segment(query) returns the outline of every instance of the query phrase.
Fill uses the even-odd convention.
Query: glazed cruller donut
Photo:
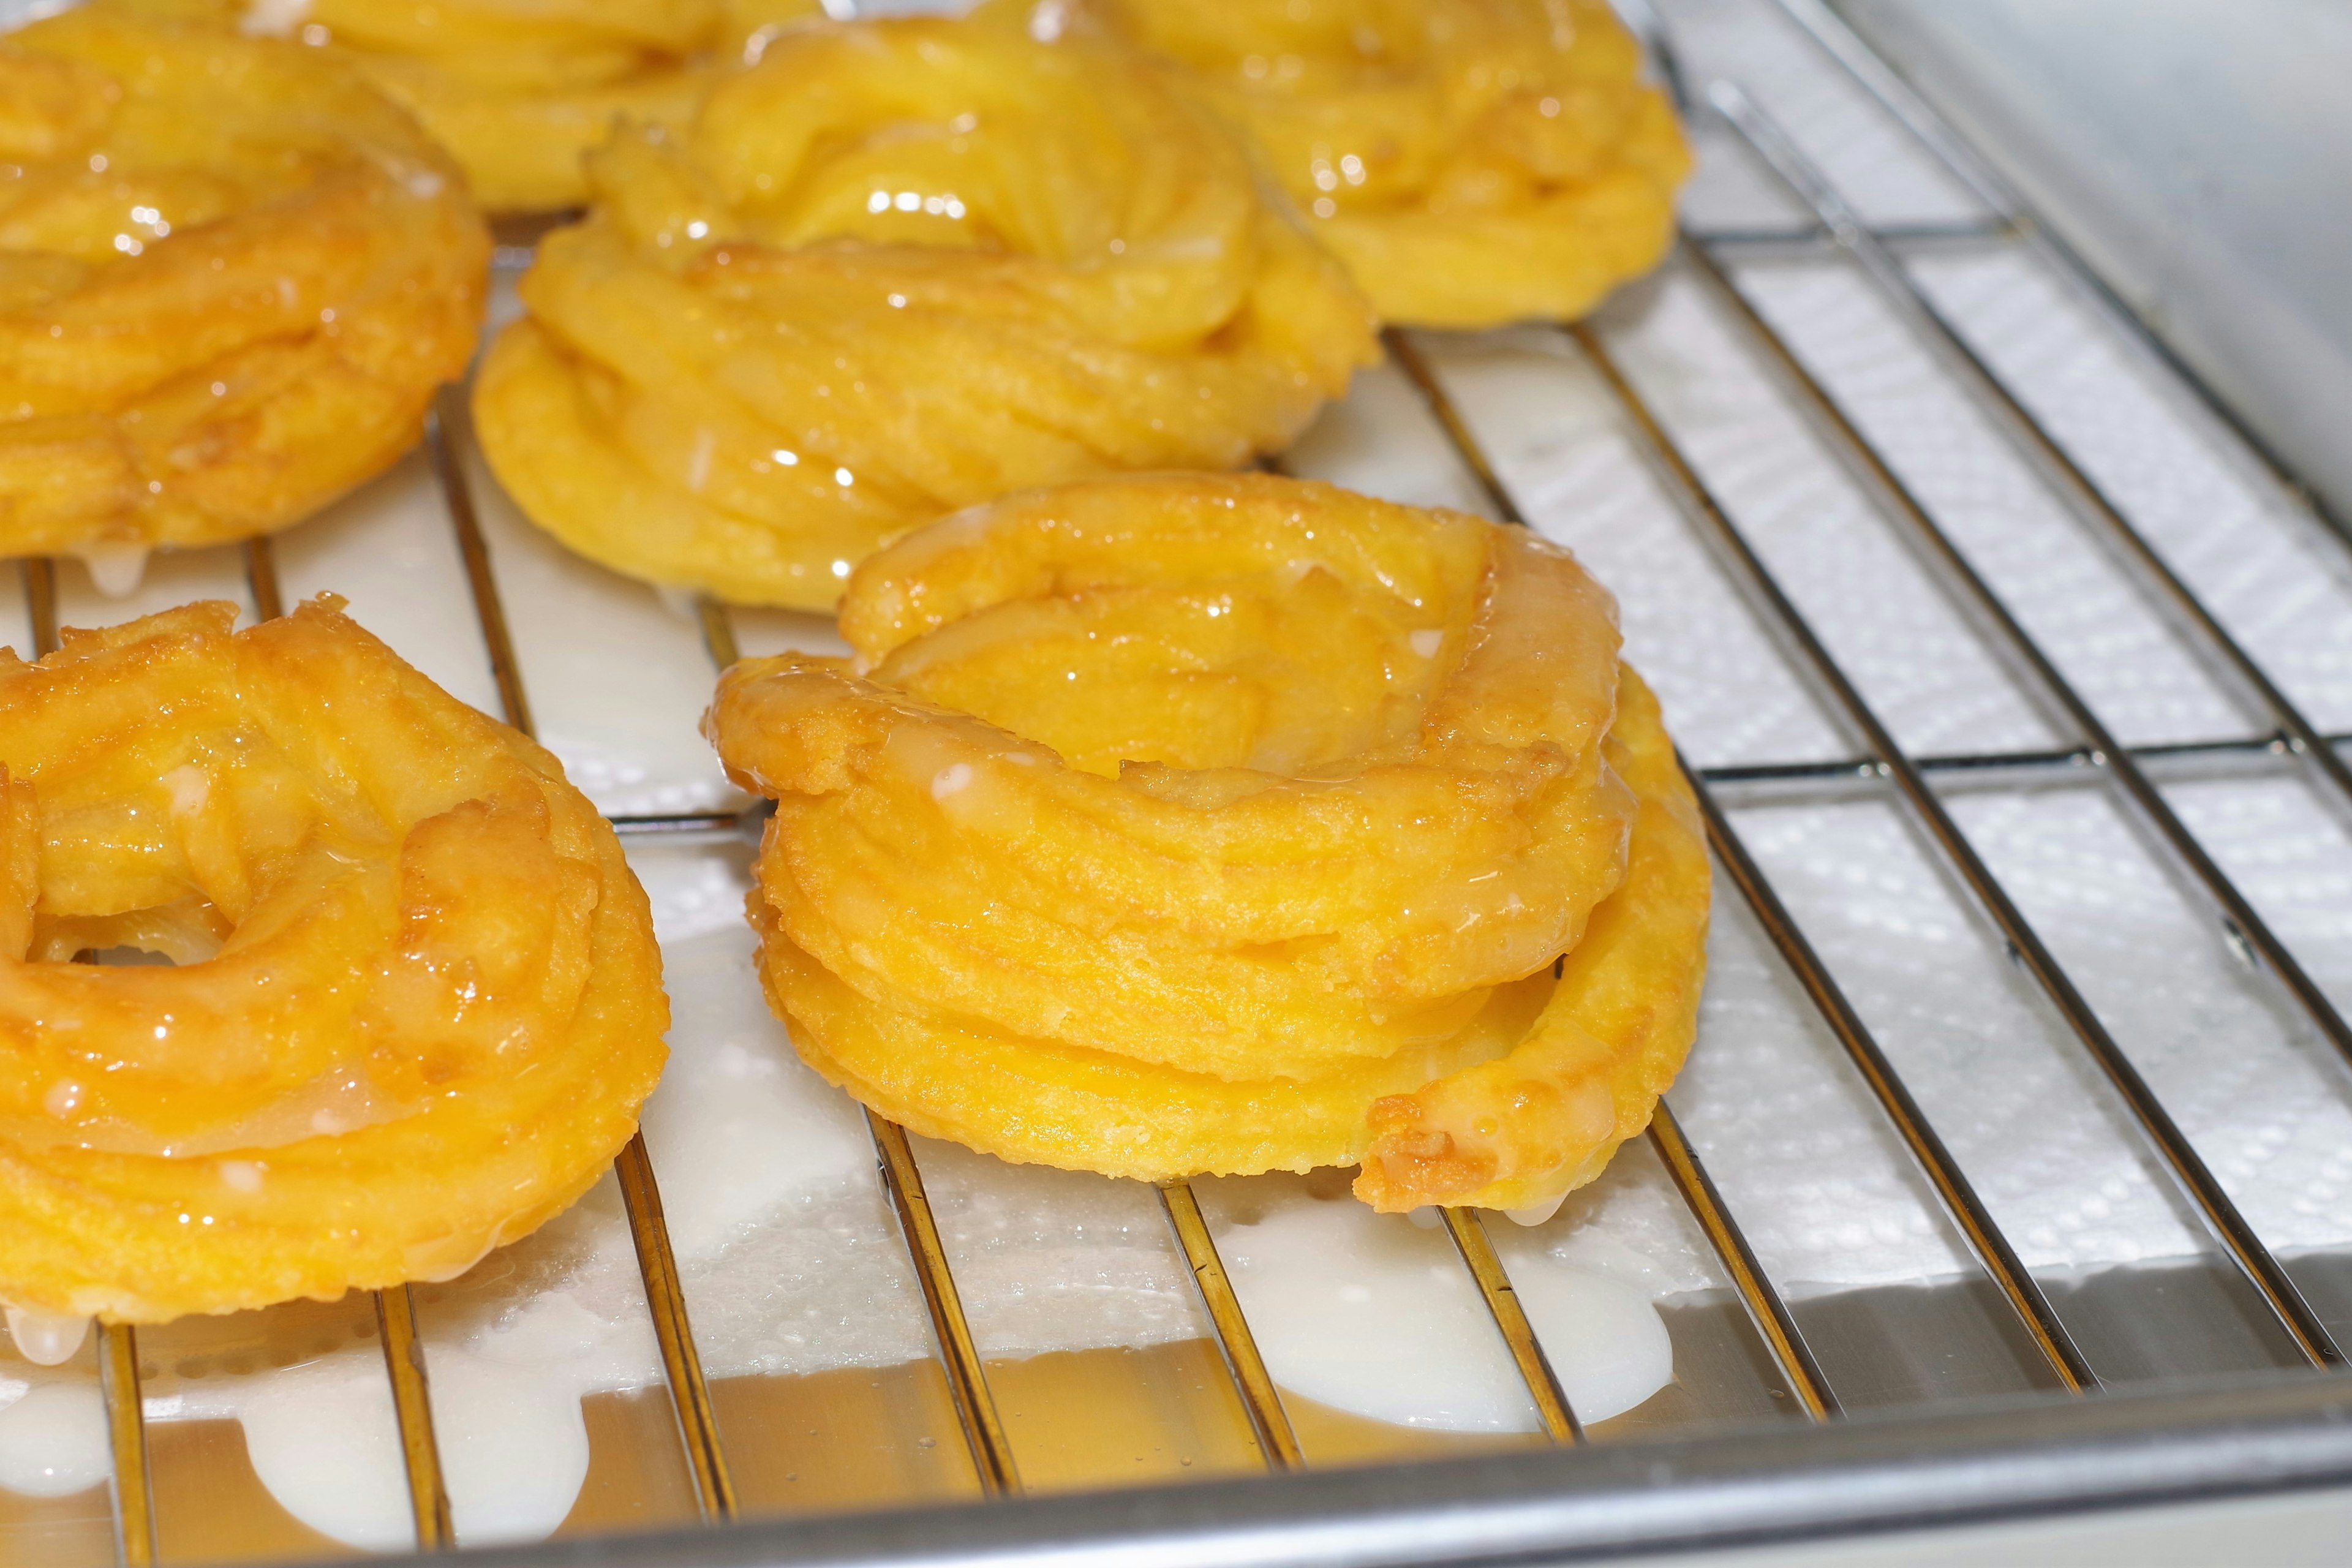
[[[1641,48],[1602,0],[997,0],[1009,19],[1084,32],[1089,20],[1171,61],[1185,81],[1251,138],[1323,242],[1343,261],[1385,320],[1432,326],[1486,327],[1524,318],[1581,316],[1613,287],[1654,267],[1672,241],[1675,195],[1691,159],[1664,95],[1640,81]]]
[[[738,781],[777,798],[751,908],[771,998],[816,1068],[894,1119],[1009,1158],[1146,1178],[1361,1163],[1357,1193],[1383,1210],[1434,1203],[1534,1207],[1595,1176],[1618,1142],[1639,1131],[1690,1043],[1703,958],[1708,877],[1688,797],[1646,688],[1618,662],[1613,605],[1569,555],[1525,531],[1268,477],[1172,476],[1036,491],[952,518],[881,552],[853,575],[841,616],[856,664],[793,656],[740,664],[726,676],[708,725]]]
[[[388,466],[416,441],[435,387],[464,372],[480,320],[489,241],[456,168],[406,115],[352,74],[297,46],[137,18],[92,4],[0,37],[0,556],[74,552],[92,561],[247,538],[292,524]]]
[[[551,5],[534,0],[100,0],[105,4],[323,48],[407,109],[463,166],[476,199],[493,213],[558,212],[588,199],[581,156],[604,140],[616,121],[678,127],[689,122],[695,102],[729,69],[796,19],[824,15],[817,0],[595,0],[586,5]]]
[[[663,1063],[667,1011],[648,907],[611,829],[539,746],[448,697],[322,600],[240,634],[227,604],[196,605],[101,632],[68,632],[62,650],[31,665],[0,648],[0,1300],[25,1310],[146,1322],[453,1275],[550,1218],[588,1188],[626,1141]],[[74,963],[76,954],[126,946],[170,956],[177,966]]]
[[[485,457],[526,515],[574,549],[619,572],[750,603],[830,609],[855,563],[880,543],[956,509],[1027,487],[1123,471],[1236,468],[1288,444],[1376,352],[1368,308],[1337,267],[1269,203],[1242,150],[1131,57],[1105,47],[1046,47],[1016,30],[974,22],[912,18],[801,27],[776,37],[758,65],[713,89],[684,132],[622,135],[588,162],[596,205],[586,221],[548,236],[520,290],[530,314],[501,331],[482,363],[473,405]]]

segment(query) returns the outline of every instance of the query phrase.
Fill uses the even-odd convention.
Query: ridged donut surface
[[[294,45],[135,17],[93,4],[0,37],[0,555],[215,543],[286,527],[385,468],[416,441],[435,387],[464,372],[480,318],[489,241],[455,167],[403,111],[351,73]]]
[[[1027,487],[1128,470],[1234,468],[1286,445],[1375,351],[1368,309],[1339,268],[1266,201],[1242,148],[1138,60],[1108,47],[1050,47],[1001,26],[918,19],[803,26],[775,37],[759,64],[712,92],[687,132],[623,138],[589,160],[596,205],[585,222],[549,236],[520,289],[530,315],[500,334],[478,380],[475,418],[493,468],[531,519],[584,554],[625,573],[743,602],[830,607],[855,563],[886,541],[959,508]]]
[[[776,798],[751,910],[771,996],[811,1064],[888,1116],[1010,1158],[1147,1178],[1364,1163],[1359,1193],[1387,1209],[1441,1200],[1519,1206],[1587,1179],[1640,1126],[1690,1043],[1708,888],[1687,796],[1647,689],[1618,663],[1613,605],[1570,556],[1526,531],[1266,476],[1165,476],[1069,486],[1008,498],[907,537],[857,570],[841,613],[855,664],[794,656],[741,663],[725,676],[708,726],[738,782]]]
[[[618,122],[683,128],[703,91],[784,26],[825,14],[815,0],[98,0],[253,35],[285,38],[332,54],[411,111],[463,167],[477,200],[488,211],[509,214],[557,212],[583,205],[589,198],[582,155],[605,141]]]
[[[1273,173],[1388,321],[1455,328],[1580,316],[1612,288],[1655,265],[1672,238],[1674,192],[1689,168],[1689,155],[1664,97],[1639,79],[1640,50],[1604,0],[999,0],[999,8],[1081,32],[1087,22],[1174,63],[1188,84],[1256,142]]]
[[[591,1185],[630,1136],[666,1057],[667,1008],[648,907],[610,827],[542,749],[443,693],[323,600],[241,633],[228,604],[198,604],[101,632],[68,632],[62,650],[30,665],[0,649],[0,1297],[25,1309],[144,1323],[456,1274],[551,1217]],[[129,948],[170,958],[173,964],[110,963]]]

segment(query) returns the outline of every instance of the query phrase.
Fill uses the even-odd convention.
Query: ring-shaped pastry
[[[1192,0],[997,0],[1016,20],[1052,14],[1071,28],[1077,15],[1175,64],[1188,84],[1253,139],[1325,245],[1341,258],[1386,321],[1473,328],[1524,319],[1580,317],[1612,287],[1654,267],[1672,241],[1674,192],[1689,169],[1689,154],[1664,96],[1639,80],[1640,49],[1604,0],[1228,0],[1212,5]]]
[[[755,895],[748,911],[762,940],[760,973],[772,1010],[791,1024],[796,1049],[821,1074],[894,1121],[1011,1160],[1146,1180],[1360,1164],[1354,1193],[1381,1212],[1406,1212],[1427,1204],[1538,1211],[1600,1175],[1619,1145],[1642,1132],[1693,1042],[1703,975],[1711,878],[1695,805],[1648,693],[1629,669],[1612,748],[1640,802],[1624,882],[1591,913],[1583,939],[1559,967],[1501,987],[1455,1034],[1316,1078],[1234,1081],[1012,1035],[964,1015],[866,998],[793,943],[772,904]]]
[[[68,632],[64,648],[35,664],[0,656],[0,1300],[26,1310],[145,1323],[457,1274],[577,1199],[626,1142],[664,1062],[667,1012],[648,906],[611,828],[542,749],[439,690],[323,600],[239,634],[228,604],[198,604],[101,632]],[[172,958],[175,966],[71,962],[127,947]]]
[[[725,678],[708,725],[738,781],[777,798],[753,905],[772,998],[814,1065],[891,1116],[1009,1157],[1149,1177],[1388,1159],[1415,1163],[1388,1184],[1423,1203],[1445,1182],[1479,1201],[1541,1201],[1599,1153],[1595,1090],[1558,1088],[1553,1118],[1456,1114],[1481,1063],[1543,1060],[1598,991],[1553,992],[1551,963],[1632,918],[1673,910],[1639,934],[1658,1009],[1647,1026],[1618,1030],[1592,1067],[1625,1083],[1633,1131],[1688,1044],[1706,879],[1674,880],[1689,808],[1646,691],[1617,665],[1613,606],[1570,557],[1524,531],[1266,477],[1171,477],[1083,484],[1010,499],[938,524],[874,556],[853,578],[841,622],[864,672],[798,655],[740,664]],[[1673,881],[1682,901],[1629,883],[1628,863]],[[1508,1089],[1503,1102],[1536,1108],[1546,1097]]]
[[[100,0],[323,49],[349,64],[412,113],[463,167],[476,200],[492,213],[547,213],[579,207],[589,199],[582,156],[605,140],[619,121],[683,129],[703,92],[785,26],[825,14],[817,0],[573,0],[555,5],[520,0]]]
[[[0,184],[0,554],[124,552],[232,541],[285,527],[388,466],[417,439],[435,387],[464,371],[480,319],[489,242],[454,166],[404,112],[347,71],[292,45],[134,18],[93,4],[0,36],[0,158],[16,172]]]
[[[1269,204],[1241,149],[1140,62],[1107,46],[1051,47],[985,23],[912,19],[795,27],[706,100],[690,131],[620,139],[589,160],[597,205],[585,223],[548,236],[520,292],[530,314],[499,337],[476,384],[475,417],[489,463],[529,517],[582,552],[626,574],[747,602],[829,608],[856,563],[885,541],[956,509],[1032,486],[1135,469],[1235,468],[1286,445],[1376,352],[1368,309],[1339,268]]]

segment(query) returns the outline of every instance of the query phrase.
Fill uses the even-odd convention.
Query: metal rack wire
[[[1832,762],[1685,770],[1698,794],[1714,859],[1870,1091],[1873,1101],[2060,1387],[2077,1395],[2101,1392],[2100,1375],[1734,826],[1730,806],[1792,788],[1844,790],[1895,802],[2130,1112],[2146,1144],[2311,1366],[2341,1366],[2345,1352],[2281,1261],[2257,1234],[1945,804],[1949,792],[1983,782],[2078,784],[2109,790],[2210,912],[2213,939],[2248,955],[2322,1037],[2352,1061],[2352,1026],[2166,799],[2158,781],[2177,775],[2251,777],[2286,767],[2314,775],[2340,804],[2352,805],[2352,767],[2311,721],[1930,300],[1902,259],[1907,246],[2022,247],[2133,331],[2085,268],[1816,0],[1773,0],[1995,214],[1990,223],[1874,228],[1737,84],[1708,84],[1711,110],[1814,216],[1810,227],[1685,233],[1675,261],[1738,327],[1890,527],[1907,539],[2066,739],[2056,750],[1913,757],[1899,743],[1594,328],[1584,322],[1559,329],[1598,378],[1696,534],[1760,612],[1811,688],[1844,723],[1854,753]],[[1738,282],[1736,259],[1775,250],[1836,255],[1867,282],[2058,498],[2128,565],[2139,588],[2258,723],[2254,740],[2126,747]],[[879,1171],[922,1293],[973,1471],[985,1496],[1018,1495],[1022,1476],[906,1132],[869,1117]],[[643,1138],[615,1167],[682,1446],[705,1521],[731,1521],[739,1503]],[[1842,1415],[1838,1394],[1669,1107],[1661,1101],[1648,1138],[1790,1389],[1815,1423]],[[1191,1185],[1177,1181],[1159,1195],[1266,1469],[1302,1468],[1301,1446]],[[531,708],[467,472],[463,405],[447,392],[427,436],[506,720],[530,733]],[[413,1300],[404,1287],[374,1300],[420,1551],[455,1545]],[[1551,1442],[1576,1445],[1586,1437],[1476,1212],[1447,1210],[1444,1226]],[[119,1551],[132,1568],[154,1562],[155,1531],[134,1331],[107,1327],[99,1357],[111,1436]],[[1523,523],[1521,510],[1416,335],[1391,331],[1387,344],[1497,518]],[[23,569],[37,650],[57,647],[57,586],[51,563],[29,560]],[[647,836],[740,826],[732,813],[615,817],[624,835]],[[256,614],[282,614],[275,558],[266,539],[245,547]],[[704,602],[698,621],[715,668],[737,657],[735,629],[725,606]],[[2301,506],[2305,492],[2272,464],[2283,497]],[[2167,356],[2168,370],[2202,397],[2204,389]]]

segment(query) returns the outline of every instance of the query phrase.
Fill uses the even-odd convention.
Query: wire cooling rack
[[[1818,0],[1680,0],[1644,29],[1704,153],[1678,246],[1661,276],[1588,322],[1474,338],[1390,331],[1390,362],[1289,464],[1421,500],[1452,500],[1573,542],[1626,598],[1629,635],[1685,737],[1730,922],[1742,922],[1832,1050],[1954,1259],[1923,1295],[1819,1269],[1776,1216],[1785,1203],[1702,1080],[1661,1102],[1647,1144],[1703,1242],[1727,1311],[1677,1331],[1712,1339],[1794,1423],[1837,1426],[1856,1408],[2032,1390],[2046,1421],[2058,1405],[2200,1372],[2267,1391],[2283,1370],[2338,1368],[2352,1300],[2341,1245],[2249,1213],[2247,1163],[2184,1119],[2098,952],[2052,938],[2047,889],[2025,886],[1977,807],[2094,793],[2110,804],[2187,924],[2340,1103],[2352,880],[2326,881],[2314,910],[2213,822],[2214,792],[2291,783],[2331,857],[2352,798],[2339,729],[2352,713],[2352,653],[2311,629],[2352,603],[2352,566],[2313,500]],[[703,600],[673,614],[614,579],[585,598],[551,590],[472,447],[462,392],[448,390],[398,491],[282,540],[162,562],[135,603],[95,601],[66,563],[25,562],[23,644],[51,649],[58,626],[229,591],[268,618],[298,589],[342,588],[359,615],[455,690],[550,741],[635,847],[737,837],[758,813],[685,752],[695,711],[659,716],[666,763],[648,771],[534,721],[535,673],[604,656],[663,664],[679,683],[821,629]],[[1779,811],[1792,805],[1892,813],[1979,948],[2005,961],[1976,994],[2046,1037],[2189,1246],[2126,1258],[2084,1242],[2068,1267],[1985,1185],[1993,1153],[1921,1055],[1812,881],[1793,891]],[[638,1137],[614,1169],[668,1408],[599,1442],[684,1479],[629,1517],[576,1513],[562,1533],[732,1521],[789,1506],[738,1473],[760,1466],[759,1427],[729,1422],[703,1360],[647,1140]],[[182,1531],[158,1487],[150,1407],[164,1367],[135,1329],[109,1326],[94,1351],[110,1448],[111,1490],[10,1519],[29,1563],[127,1563],[297,1555],[323,1539]],[[942,1494],[1011,1497],[1030,1489],[1005,1362],[984,1352],[916,1140],[869,1115],[878,1175],[927,1318],[937,1374],[969,1471]],[[1586,1433],[1480,1214],[1445,1210],[1441,1220],[1550,1445],[1594,1447],[1584,1471],[1446,1471],[1456,1494],[1493,1490],[1496,1521],[1528,1487],[1620,1504],[1643,1484],[1604,1453],[1757,1413],[1696,1395],[1675,1423]],[[1260,1346],[1202,1197],[1177,1182],[1157,1194],[1241,1423],[1240,1464],[1286,1473],[1320,1460]],[[351,1332],[379,1342],[417,1550],[454,1547],[451,1410],[436,1405],[417,1287],[380,1293]],[[1749,438],[1812,466],[1793,503],[1706,406],[1712,377],[1751,378],[1775,412]],[[1853,1340],[1859,1321],[1916,1360],[2005,1363],[2005,1379],[1883,1390]],[[2161,1310],[2165,1292],[2200,1296],[2251,1352],[2205,1355],[2194,1326],[2120,1354],[2116,1321]],[[2234,544],[2218,560],[2146,453],[2152,439],[2225,494]],[[1365,1490],[1315,1493],[1303,1479],[1225,1514],[1295,1521],[1376,1507]],[[1864,1473],[1863,1450],[1823,1434],[1812,1475],[1823,1510],[1868,1513],[1833,1478]],[[1528,1529],[1551,1547],[1646,1537],[1586,1509]],[[1366,1563],[1454,1550],[1403,1528],[1321,1547]],[[1181,1515],[1061,1519],[1139,1552]],[[1832,826],[1826,853],[1855,888],[1880,850]],[[907,1545],[1013,1541],[1027,1526],[964,1521]],[[1822,323],[1860,311],[1889,348],[1875,361]],[[2243,1405],[2167,1407],[2158,1429],[2191,1435]],[[1736,1048],[1737,1026],[1711,1011],[1692,1074]],[[1944,460],[2006,475],[1989,502],[1955,481]],[[854,1521],[803,1545],[884,1552]],[[2016,530],[2089,553],[2018,552]],[[2094,626],[2069,619],[2068,597],[2111,606]],[[1867,565],[1890,540],[1904,565]],[[1982,525],[2007,503],[2012,533]]]

